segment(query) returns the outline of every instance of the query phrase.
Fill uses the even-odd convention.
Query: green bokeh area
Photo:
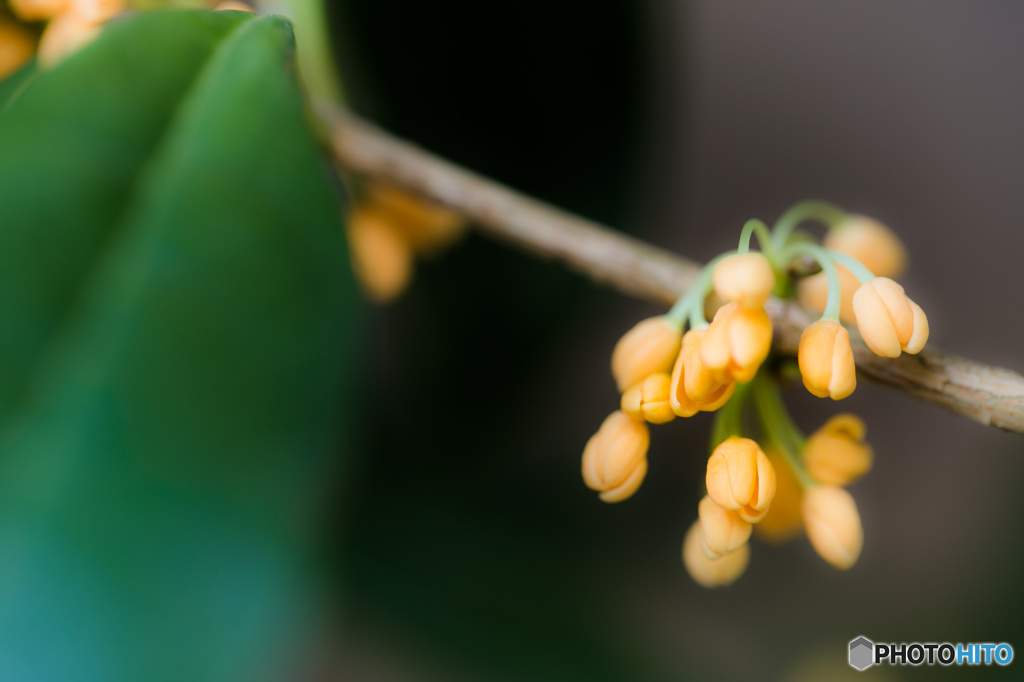
[[[284,19],[231,12],[144,13],[109,25],[99,40],[17,91],[0,112],[0,365],[0,680],[255,680],[280,678],[303,640],[310,596],[309,556],[319,491],[345,445],[356,301],[340,226],[338,198],[310,133],[294,74],[292,29]]]

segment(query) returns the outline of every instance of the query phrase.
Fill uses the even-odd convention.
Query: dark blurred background
[[[854,487],[867,537],[861,561],[846,574],[829,568],[802,539],[782,547],[755,544],[747,574],[731,588],[708,592],[688,579],[679,550],[700,498],[710,419],[706,416],[654,428],[648,478],[634,499],[607,506],[582,484],[578,466],[584,443],[618,401],[608,367],[611,348],[622,331],[657,310],[472,234],[439,260],[420,264],[413,287],[398,303],[373,314],[364,403],[364,451],[338,504],[330,542],[342,568],[336,635],[324,645],[323,677],[351,680],[481,680],[844,679],[847,641],[861,634],[877,641],[1024,642],[1020,482],[1024,476],[1024,441],[865,382],[841,405],[815,400],[798,386],[786,393],[796,419],[810,431],[839,409],[863,415],[877,456],[874,470]],[[887,222],[905,241],[913,261],[902,283],[929,313],[934,346],[1022,371],[1021,183],[1024,179],[1024,6],[1017,2],[724,0],[682,3],[597,0],[587,3],[352,0],[332,7],[338,51],[353,106],[402,136],[522,190],[702,261],[731,247],[746,218],[773,220],[791,203],[814,196]],[[927,667],[871,670],[884,679],[979,678],[1013,671]]]

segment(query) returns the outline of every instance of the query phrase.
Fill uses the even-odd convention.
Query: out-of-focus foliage
[[[319,487],[345,429],[355,301],[335,196],[306,124],[292,65],[293,34],[287,21],[229,12],[145,13],[109,26],[100,39],[50,72],[40,73],[0,110],[0,511],[0,679],[7,681],[261,680],[279,673],[300,637],[309,580],[305,563]]]
[[[18,71],[5,79],[0,80],[0,110],[2,110],[9,100],[19,93],[24,86],[32,79],[36,72],[36,65],[33,59]]]

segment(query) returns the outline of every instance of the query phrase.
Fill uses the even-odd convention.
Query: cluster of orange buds
[[[717,268],[709,268],[694,291],[710,289],[712,275],[719,295],[729,303],[720,308],[709,325],[703,315],[703,296],[687,295],[668,314],[642,320],[621,338],[612,353],[611,370],[621,394],[620,410],[612,414],[586,445],[583,461],[584,478],[588,486],[600,492],[605,502],[625,499],[638,488],[646,471],[646,453],[650,435],[646,423],[659,424],[719,409],[731,399],[738,382],[751,381],[770,351],[773,325],[763,307],[775,285],[772,267],[761,254],[749,253],[720,259]],[[617,492],[609,496],[609,491],[619,491],[628,477],[631,482],[627,495]],[[620,474],[616,476],[597,475],[607,470]],[[688,319],[690,330],[682,333]]]
[[[43,68],[51,68],[63,59],[95,38],[104,22],[125,10],[125,0],[9,0],[10,8],[18,18],[25,22],[46,22],[45,28],[38,45],[38,63]]]
[[[742,574],[749,560],[749,549],[747,545],[754,525],[766,518],[777,491],[776,470],[756,441],[732,435],[716,447],[708,461],[706,479],[707,494],[698,505],[698,520],[687,534],[689,541],[684,541],[683,556],[684,565],[696,582],[708,588],[730,584]],[[738,552],[742,560],[735,558],[723,561]]]
[[[799,292],[800,299],[813,308],[814,281],[825,282],[821,318],[803,330],[797,360],[804,385],[815,396],[840,400],[855,391],[856,373],[851,337],[843,322],[855,322],[861,338],[874,353],[888,357],[920,352],[928,338],[928,321],[922,309],[889,276],[903,268],[907,254],[897,238],[880,223],[821,202],[803,202],[786,211],[771,231],[762,221],[750,220],[742,229],[738,250],[721,255],[706,266],[696,284],[664,315],[642,320],[622,337],[612,352],[611,371],[621,395],[620,404],[585,445],[582,461],[583,481],[606,502],[624,501],[639,489],[648,471],[649,426],[704,412],[716,412],[705,481],[707,494],[698,505],[698,518],[684,538],[682,557],[689,574],[703,587],[729,585],[744,572],[749,562],[749,541],[756,527],[758,536],[769,541],[792,538],[803,530],[817,553],[836,568],[849,569],[860,555],[864,537],[856,504],[845,488],[869,470],[874,454],[864,440],[865,424],[853,414],[838,414],[808,438],[798,430],[785,406],[769,361],[773,326],[764,306],[771,295],[787,298]],[[810,218],[825,223],[830,230],[821,246],[794,229]],[[704,310],[712,290],[721,304],[708,324]],[[745,415],[748,408],[756,411],[759,429],[751,433]],[[798,279],[810,260],[822,271]],[[842,316],[840,308],[848,295],[851,316]],[[762,250],[752,252],[750,241],[756,234]],[[874,273],[861,258],[884,274]]]
[[[430,258],[460,237],[464,231],[466,221],[458,215],[439,206],[431,204],[390,185],[375,183],[367,186],[348,211],[346,228],[353,270],[367,296],[377,302],[386,302],[394,299],[406,288],[411,278],[415,254]]]

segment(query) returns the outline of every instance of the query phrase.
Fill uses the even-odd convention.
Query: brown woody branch
[[[317,105],[321,120],[329,126],[334,156],[341,165],[356,175],[390,182],[467,216],[482,232],[540,257],[558,262],[590,278],[635,297],[670,305],[696,281],[701,267],[694,262],[523,195],[396,138],[369,123],[327,105]],[[860,375],[984,424],[1024,434],[1024,377],[1010,370],[983,365],[930,347],[915,356],[905,355],[893,360],[876,356],[852,333],[854,352]],[[797,304],[772,299],[767,307],[775,326],[774,348],[784,354],[795,355],[802,329],[811,319]]]

